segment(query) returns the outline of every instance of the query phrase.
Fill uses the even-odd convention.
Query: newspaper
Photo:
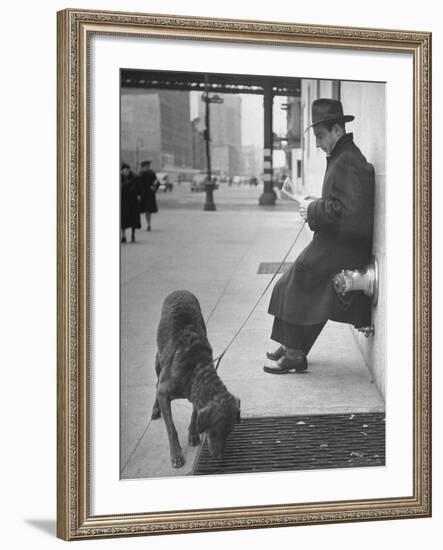
[[[304,200],[305,196],[297,192],[293,183],[291,179],[288,176],[285,180],[281,189],[281,193],[284,198],[287,198],[297,202],[298,206]]]

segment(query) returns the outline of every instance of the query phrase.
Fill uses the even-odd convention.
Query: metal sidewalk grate
[[[314,415],[305,416],[248,418],[242,420],[228,437],[224,459],[216,460],[211,457],[205,440],[196,459],[191,475],[206,475],[234,473],[261,472],[380,466],[385,465],[385,413],[358,413],[354,414]]]
[[[280,262],[260,262],[258,269],[257,274],[274,274],[280,266]],[[284,262],[279,269],[279,273],[285,273],[291,266],[293,262]]]

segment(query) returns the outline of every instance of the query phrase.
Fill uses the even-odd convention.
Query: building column
[[[264,173],[264,188],[259,200],[259,205],[274,205],[276,200],[276,195],[273,189],[273,167],[272,163],[273,143],[273,98],[272,81],[266,81],[264,88]]]

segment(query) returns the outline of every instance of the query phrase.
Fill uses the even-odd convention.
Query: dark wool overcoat
[[[308,206],[307,219],[309,226],[314,232],[313,238],[309,245],[303,250],[289,270],[275,284],[269,306],[269,313],[289,323],[303,325],[309,325],[331,320],[352,324],[358,327],[370,325],[371,301],[360,291],[352,292],[343,297],[337,296],[332,283],[333,276],[343,269],[360,269],[365,267],[371,260],[374,207],[374,171],[353,140],[353,134],[345,134],[339,140],[328,158],[321,198],[313,201]]]
[[[121,229],[134,228],[141,228],[140,217],[139,196],[138,187],[134,175],[131,171],[128,176],[121,175]]]
[[[137,185],[141,194],[141,198],[140,211],[143,212],[155,213],[158,212],[156,197],[156,193],[158,188],[158,184],[156,174],[153,170],[149,169],[149,170],[140,173],[137,178]]]

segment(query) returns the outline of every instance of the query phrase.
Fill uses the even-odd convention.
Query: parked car
[[[190,192],[200,192],[206,190],[207,174],[205,173],[199,173],[194,175],[190,187]],[[213,189],[218,189],[219,185],[218,184],[217,179],[215,176],[212,177]]]
[[[173,184],[170,180],[169,174],[165,172],[157,172],[157,179],[159,183],[159,185],[158,189],[164,192],[171,192],[173,189]]]

